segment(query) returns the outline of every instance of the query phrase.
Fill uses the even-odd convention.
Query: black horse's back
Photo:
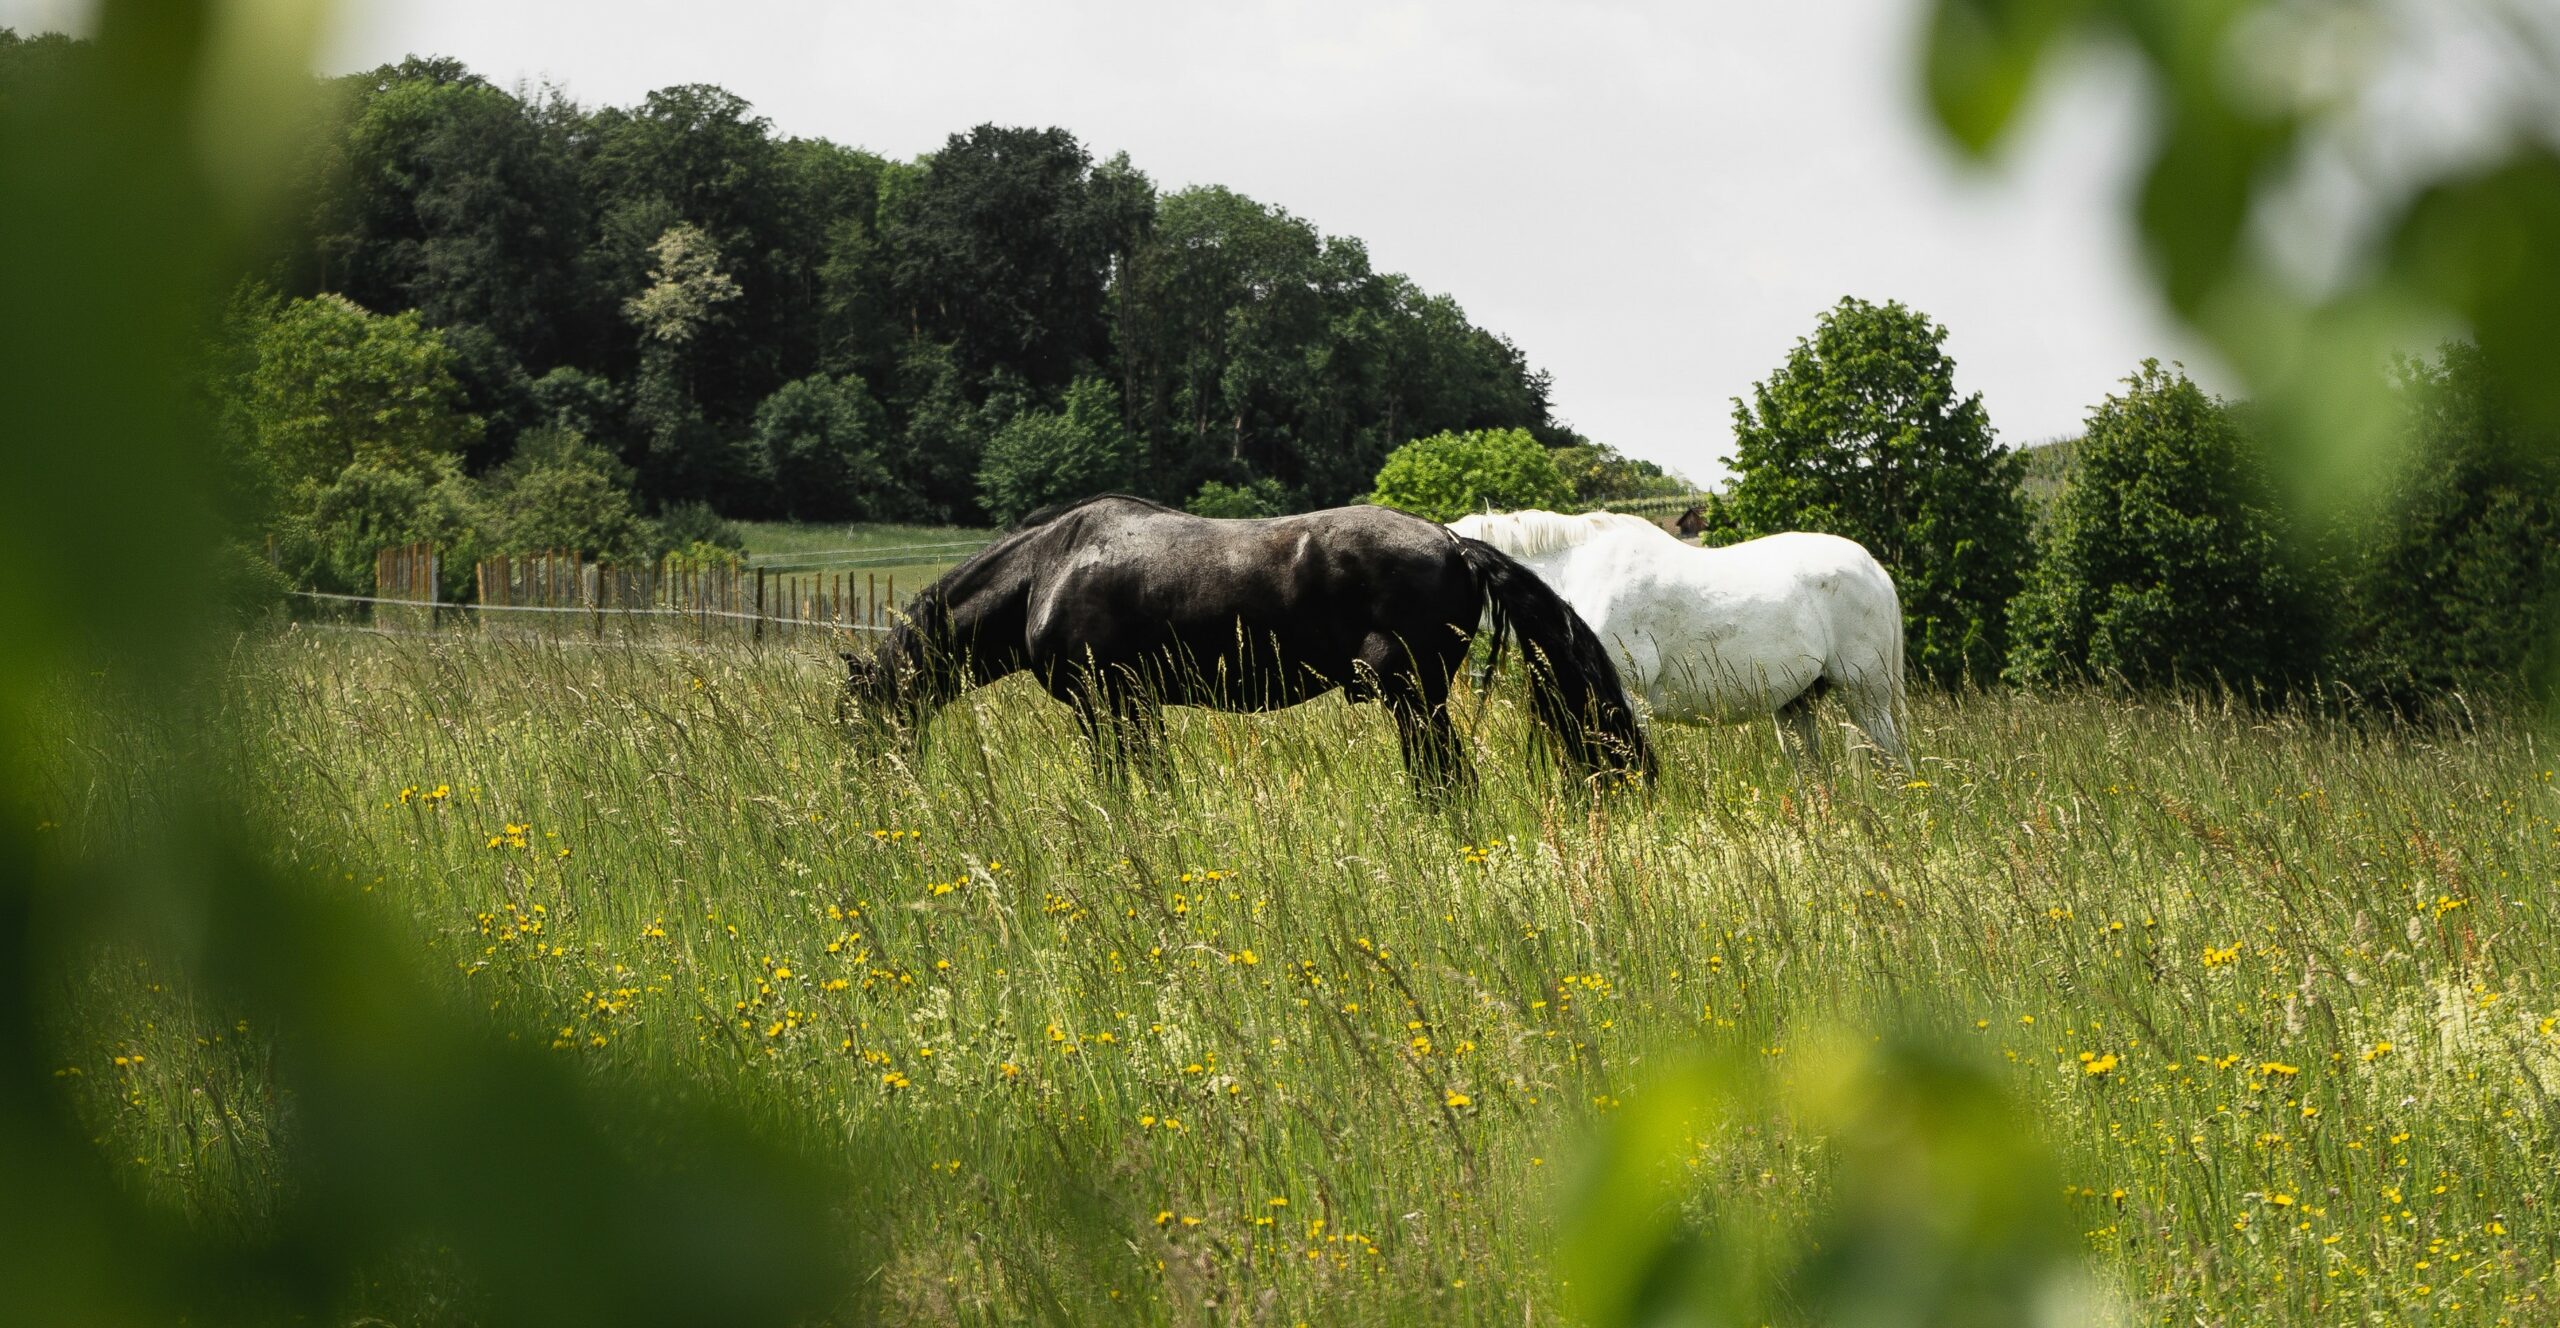
[[[1538,713],[1586,770],[1649,759],[1609,659],[1571,610],[1518,565],[1484,545],[1472,549],[1438,524],[1380,507],[1354,507],[1265,519],[1220,520],[1116,494],[1042,512],[929,588],[874,660],[855,666],[851,688],[879,708],[922,716],[966,686],[1025,669],[1076,710],[1100,749],[1151,752],[1163,703],[1253,711],[1292,705],[1336,689],[1385,704],[1398,723],[1409,765],[1425,786],[1463,777],[1463,760],[1446,708],[1449,685],[1488,606],[1536,656]]]

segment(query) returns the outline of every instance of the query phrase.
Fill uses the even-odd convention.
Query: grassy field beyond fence
[[[2124,1321],[2162,1323],[2538,1323],[2554,1317],[2560,930],[2552,915],[2560,809],[2543,740],[2501,720],[2423,731],[2087,696],[1918,696],[1916,780],[1843,765],[1827,792],[1792,776],[1763,729],[1670,730],[1654,795],[1586,807],[1530,762],[1512,699],[1464,716],[1485,791],[1445,815],[1412,802],[1383,716],[1328,701],[1269,718],[1173,712],[1179,786],[1115,790],[1092,781],[1068,714],[1018,678],[946,712],[918,757],[860,758],[831,727],[834,670],[814,651],[562,649],[497,641],[332,638],[250,642],[231,692],[277,844],[408,927],[499,1029],[618,1079],[727,1097],[893,1186],[874,1291],[892,1320],[1000,1322],[1056,1312],[1160,1322],[1554,1322],[1570,1305],[1555,1268],[1558,1178],[1666,1060],[1703,1050],[1787,1069],[1816,1029],[1919,1028],[2007,1085],[2059,1161],[2066,1187],[2038,1198],[2077,1236]],[[212,1222],[256,1227],[264,1164],[291,1110],[267,1098],[255,1030],[168,987],[140,960],[112,959],[74,1002],[62,1072],[132,1182]],[[1784,1229],[1824,1201],[1826,1150],[1775,1116],[1683,1145],[1684,1183]],[[65,756],[60,834],[111,837],[136,796],[127,771]],[[469,1318],[469,1301],[387,1280],[355,1307],[405,1324]]]

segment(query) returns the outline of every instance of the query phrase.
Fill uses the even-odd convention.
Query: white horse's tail
[[[1888,645],[1887,656],[1888,686],[1881,723],[1882,733],[1870,726],[1870,737],[1885,739],[1878,744],[1909,773],[1915,770],[1906,735],[1910,732],[1908,703],[1904,622],[1898,586],[1879,563],[1878,568],[1884,582],[1888,626],[1886,634]]]

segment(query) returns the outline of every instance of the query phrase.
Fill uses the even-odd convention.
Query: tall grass
[[[1642,1093],[1651,1068],[1697,1051],[1758,1060],[1783,1077],[1814,1030],[1919,1029],[1992,1068],[2029,1112],[2070,1186],[2050,1196],[2129,1317],[2155,1322],[2532,1322],[2552,1316],[2560,1042],[2552,888],[2560,841],[2549,753],[2534,732],[2492,717],[2421,729],[2085,695],[1916,697],[1917,780],[1838,762],[1828,784],[1797,777],[1762,729],[1668,730],[1652,795],[1585,804],[1533,761],[1520,707],[1504,694],[1460,717],[1485,786],[1471,803],[1433,812],[1410,796],[1385,716],[1330,701],[1259,718],[1173,711],[1170,786],[1097,782],[1067,712],[1019,678],[945,711],[919,750],[865,761],[832,728],[835,670],[815,653],[291,635],[242,647],[231,708],[277,843],[323,878],[404,919],[501,1030],[640,1090],[725,1096],[890,1183],[875,1290],[905,1320],[1542,1321],[1566,1314],[1555,1191],[1593,1127]],[[134,1180],[205,1221],[256,1227],[263,1167],[291,1111],[268,1097],[255,1028],[160,984],[144,960],[118,956],[68,1002],[64,1076]],[[1687,1148],[1695,1186],[1786,1225],[1824,1203],[1825,1147],[1780,1113]],[[111,835],[134,795],[108,736],[65,758],[60,835]],[[357,1299],[405,1322],[438,1317],[425,1294],[395,1286]]]

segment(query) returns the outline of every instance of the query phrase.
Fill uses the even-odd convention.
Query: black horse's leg
[[[1146,783],[1158,789],[1172,785],[1172,764],[1164,741],[1164,723],[1161,703],[1144,691],[1130,690],[1114,699],[1114,722],[1127,762]]]
[[[1110,698],[1100,694],[1100,689],[1087,685],[1075,687],[1066,698],[1083,733],[1094,774],[1100,782],[1116,788],[1125,782],[1126,770],[1119,723]]]
[[[1426,803],[1436,803],[1454,794],[1472,794],[1476,780],[1447,707],[1445,694],[1435,699],[1427,694],[1429,690],[1408,679],[1389,683],[1383,698],[1398,727],[1404,761],[1416,792]]]

